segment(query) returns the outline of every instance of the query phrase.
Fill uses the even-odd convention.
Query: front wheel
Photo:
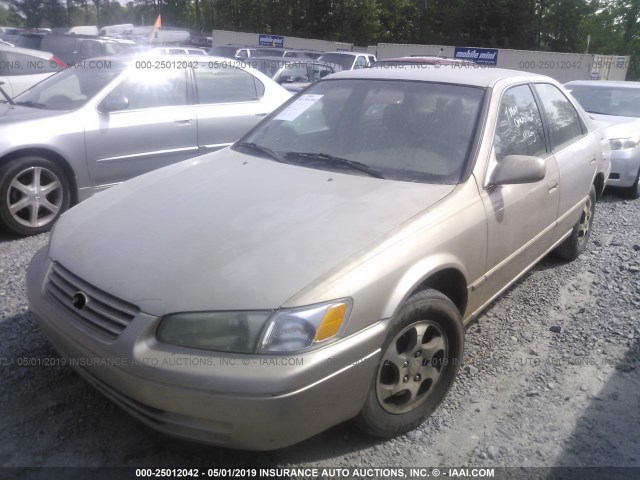
[[[382,356],[365,402],[356,422],[361,429],[370,434],[382,437],[391,437],[403,434],[418,427],[438,406],[454,382],[462,359],[464,344],[464,332],[460,313],[456,307],[446,296],[435,290],[426,290],[410,297],[392,322],[390,329],[382,349]]]
[[[584,250],[591,233],[595,211],[596,197],[596,191],[593,184],[590,189],[589,195],[584,205],[578,221],[574,227],[570,236],[557,247],[554,253],[559,257],[565,260],[575,260]]]
[[[38,234],[49,230],[55,221],[70,205],[70,190],[68,181],[62,169],[50,160],[42,157],[34,156],[25,156],[8,162],[0,168],[0,222],[9,231],[16,234],[26,236]]]

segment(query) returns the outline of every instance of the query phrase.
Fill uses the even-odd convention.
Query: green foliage
[[[383,42],[433,44],[543,50],[566,52],[584,52],[590,35],[589,53],[632,55],[631,78],[640,78],[640,69],[635,68],[640,60],[640,0],[132,0],[124,6],[119,0],[9,0],[14,9],[21,12],[26,26],[68,27],[78,25],[129,23],[151,25],[161,12],[164,25],[207,31],[220,29],[316,38],[367,45]],[[0,24],[19,24],[22,17],[0,10]]]

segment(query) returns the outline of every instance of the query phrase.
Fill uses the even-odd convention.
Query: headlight
[[[201,349],[242,353],[251,353],[255,351],[258,340],[267,319],[272,315],[273,311],[249,311],[245,312],[193,312],[172,314],[164,317],[161,322],[156,335],[159,340],[166,343]]]
[[[189,312],[166,315],[162,320],[156,334],[159,341],[191,348],[239,353],[271,353],[292,352],[305,349],[335,337],[351,309],[350,299],[292,309],[285,309],[274,311]]]
[[[640,143],[640,135],[635,137],[621,138],[610,139],[610,145],[612,150],[617,150],[628,149],[637,147]]]
[[[267,324],[261,343],[259,351],[264,352],[291,352],[305,349],[334,337],[349,314],[351,309],[351,303],[347,300],[328,303],[296,309],[287,309],[276,311]]]

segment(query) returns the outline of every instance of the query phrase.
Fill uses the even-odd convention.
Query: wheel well
[[[12,152],[6,155],[0,159],[0,166],[14,159],[30,155],[43,157],[55,162],[63,169],[71,188],[71,205],[78,203],[78,192],[75,174],[66,159],[57,153],[43,148],[28,148]]]
[[[601,172],[595,176],[594,183],[593,183],[596,190],[596,198],[598,201],[602,197],[605,187],[604,176]]]
[[[467,286],[465,278],[461,272],[454,268],[448,268],[433,274],[415,288],[411,295],[427,289],[434,289],[440,292],[449,298],[459,310],[461,316],[464,316],[467,303]]]

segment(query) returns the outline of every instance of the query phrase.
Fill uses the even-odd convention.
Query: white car
[[[66,68],[66,64],[49,52],[21,48],[0,44],[0,78],[1,86],[8,96],[12,98],[23,92],[56,72]]]

